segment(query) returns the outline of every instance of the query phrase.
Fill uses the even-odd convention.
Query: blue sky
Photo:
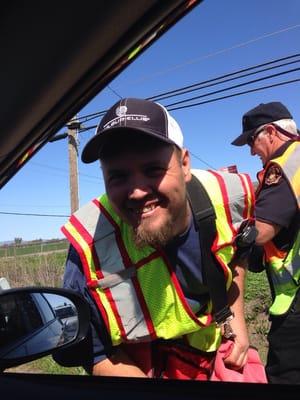
[[[199,6],[181,20],[116,78],[110,85],[113,90],[106,88],[78,114],[81,116],[107,109],[119,99],[114,91],[123,97],[148,97],[246,68],[300,52],[300,0],[253,0],[249,1],[229,0],[205,0]],[[233,147],[230,143],[241,131],[241,115],[261,102],[282,101],[288,108],[300,126],[300,86],[298,82],[185,109],[173,111],[172,114],[181,126],[185,137],[185,146],[192,151],[192,167],[206,169],[210,166],[216,168],[236,164],[240,172],[247,172],[254,179],[257,170],[261,168],[260,160],[250,156],[248,148]],[[68,166],[68,152],[66,139],[48,144],[0,191],[0,212],[6,212],[65,215],[70,214],[70,204]],[[20,237],[24,240],[62,238],[60,228],[66,219],[62,217],[37,217],[6,215],[0,214],[1,227],[0,241],[12,240],[16,237]],[[79,159],[79,196],[81,205],[102,193],[104,189],[99,163],[84,165]],[[292,79],[300,78],[299,71],[276,78],[241,88],[235,92]],[[95,132],[91,130],[79,134],[79,148],[80,154],[86,142]],[[279,70],[297,68],[299,63]],[[161,101],[165,105],[179,99]],[[95,125],[99,120],[96,119],[85,124]],[[280,72],[274,69],[264,75]],[[255,79],[254,75],[245,80]]]

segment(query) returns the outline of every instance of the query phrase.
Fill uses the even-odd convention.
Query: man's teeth
[[[142,209],[139,211],[142,213],[146,213],[153,210],[155,207],[155,206],[153,203],[152,205],[146,206]]]

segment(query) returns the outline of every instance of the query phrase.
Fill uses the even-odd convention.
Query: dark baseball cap
[[[260,126],[276,121],[283,119],[294,119],[286,107],[280,102],[271,102],[269,103],[262,103],[260,104],[243,115],[242,120],[242,124],[243,130],[242,134],[237,137],[231,144],[238,146],[242,146],[247,144],[247,139],[254,134],[254,133]]]
[[[153,137],[166,143],[175,144],[178,148],[183,148],[183,136],[180,128],[178,124],[175,120],[162,105],[148,100],[133,98],[124,98],[116,103],[107,111],[97,127],[95,135],[86,145],[83,150],[81,158],[84,163],[90,163],[99,159],[104,150],[104,145],[109,139],[117,140],[118,136],[132,131]]]

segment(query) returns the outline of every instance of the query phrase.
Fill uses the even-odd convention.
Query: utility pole
[[[70,191],[71,213],[72,214],[79,208],[78,181],[78,153],[77,138],[77,134],[80,124],[77,119],[77,116],[74,116],[67,125],[68,131],[67,133],[68,137],[68,142],[69,164],[69,169]]]

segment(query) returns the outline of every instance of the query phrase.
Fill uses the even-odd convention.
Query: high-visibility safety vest
[[[216,326],[211,313],[212,307],[209,303],[206,310],[201,316],[194,314],[185,297],[179,282],[169,261],[163,250],[148,246],[141,249],[136,248],[132,240],[132,229],[114,212],[107,195],[103,195],[84,206],[72,215],[62,230],[80,256],[88,287],[102,315],[114,346],[124,343],[147,342],[159,339],[172,339],[184,337],[185,342],[196,348],[207,352],[216,350],[221,340],[220,328]],[[252,217],[254,198],[254,193],[249,175],[212,171],[196,170],[192,172],[205,188],[215,209],[217,234],[212,249],[223,270],[228,289],[232,280],[231,270],[228,266],[233,257],[235,250],[234,238],[242,221]]]
[[[264,245],[266,266],[268,270],[271,281],[274,291],[274,297],[273,302],[269,310],[270,314],[275,315],[281,315],[288,311],[299,287],[300,271],[300,231],[298,231],[292,246],[288,251],[284,251],[277,248],[272,240]],[[258,174],[259,185],[257,189],[257,195],[258,195],[264,182],[269,166],[276,165],[281,169],[291,188],[299,208],[300,208],[300,142],[294,142],[288,147],[282,155],[269,161],[264,170]]]

